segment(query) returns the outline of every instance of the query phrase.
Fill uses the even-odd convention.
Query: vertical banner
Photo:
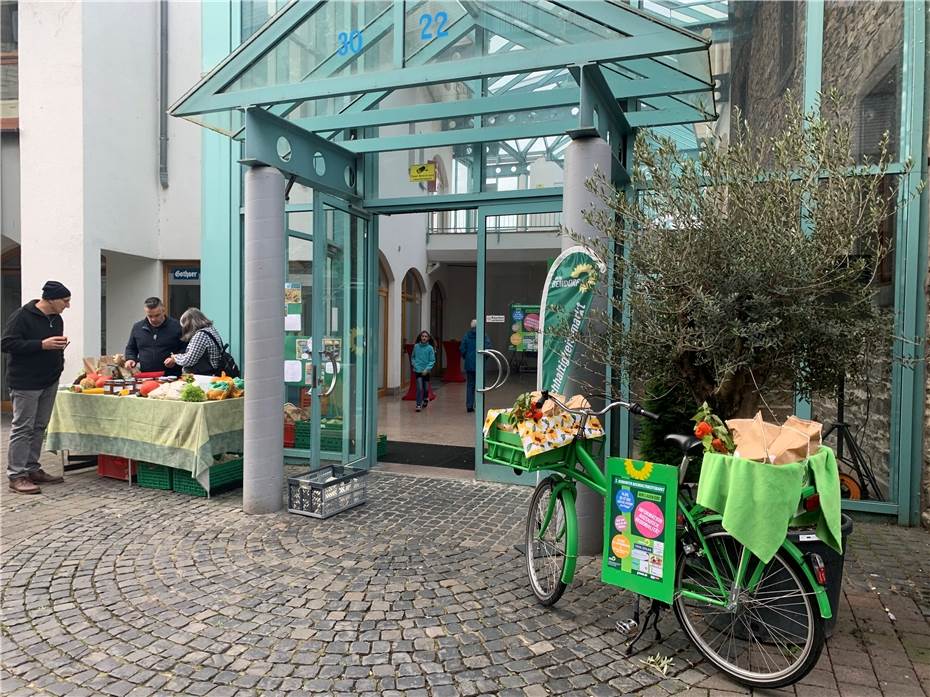
[[[544,389],[563,394],[573,368],[576,345],[574,340],[564,336],[581,330],[593,300],[595,289],[607,266],[587,248],[582,246],[574,246],[562,252],[549,269],[541,298],[540,321],[540,347],[537,360],[537,389]],[[546,327],[556,330],[546,333]]]

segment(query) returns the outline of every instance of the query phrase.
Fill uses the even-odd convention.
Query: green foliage
[[[659,421],[645,418],[639,420],[638,446],[641,457],[646,461],[677,465],[681,461],[682,453],[679,447],[665,443],[663,438],[667,434],[687,434],[692,432],[693,428],[690,422],[694,409],[691,403],[691,395],[681,384],[672,389],[663,389],[656,385],[650,385],[648,392],[653,396],[647,396],[643,401],[643,407],[647,410],[659,415]]]
[[[180,395],[180,400],[188,402],[202,402],[206,400],[206,395],[203,389],[191,381],[182,388]]]
[[[888,246],[880,234],[897,205],[896,177],[885,177],[890,156],[885,135],[877,161],[858,163],[853,155],[850,125],[829,118],[839,104],[834,94],[821,105],[823,115],[804,114],[788,95],[785,130],[770,138],[755,134],[737,111],[729,143],[710,143],[694,159],[678,150],[673,140],[650,132],[640,133],[635,146],[637,166],[631,173],[638,195],[614,190],[601,174],[587,184],[605,203],[607,208],[586,212],[587,220],[603,234],[586,242],[604,260],[614,255],[617,271],[613,288],[598,287],[607,297],[604,310],[593,311],[588,333],[580,338],[591,357],[625,371],[635,380],[654,379],[662,385],[687,387],[695,406],[706,401],[723,419],[754,414],[762,392],[796,388],[801,394],[834,389],[841,377],[864,378],[863,356],[889,355],[890,319],[877,309],[870,281]],[[632,321],[629,328],[614,320],[623,312],[623,283],[628,283]]]

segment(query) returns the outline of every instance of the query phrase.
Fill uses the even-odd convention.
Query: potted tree
[[[584,241],[604,258],[614,257],[617,273],[600,311],[595,313],[582,340],[592,358],[665,390],[686,389],[698,406],[706,401],[721,418],[752,417],[766,393],[794,389],[803,395],[834,389],[843,377],[862,377],[864,356],[886,355],[891,324],[875,303],[869,282],[888,247],[879,233],[883,222],[895,212],[900,191],[886,177],[890,157],[886,132],[877,160],[857,162],[853,154],[851,125],[830,118],[840,104],[835,94],[823,99],[819,111],[805,114],[788,96],[785,128],[775,136],[759,136],[736,112],[730,142],[702,148],[697,157],[681,151],[671,139],[650,132],[640,133],[635,146],[636,166],[631,173],[637,196],[613,189],[603,176],[596,175],[587,185],[605,201],[605,208],[587,213],[588,220],[603,234]],[[618,320],[627,297],[632,320],[626,325]]]

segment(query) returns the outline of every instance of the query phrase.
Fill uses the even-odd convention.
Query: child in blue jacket
[[[413,350],[411,358],[412,369],[416,379],[416,411],[420,411],[428,406],[429,398],[429,388],[430,372],[434,366],[436,358],[430,334],[424,330],[420,334]]]

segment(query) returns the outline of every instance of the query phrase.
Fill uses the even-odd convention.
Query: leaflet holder
[[[495,360],[498,368],[498,375],[493,384],[488,387],[478,389],[477,391],[483,393],[496,389],[506,383],[510,375],[510,367],[509,362],[505,356],[499,351],[494,349],[481,349],[476,352],[489,356]]]

